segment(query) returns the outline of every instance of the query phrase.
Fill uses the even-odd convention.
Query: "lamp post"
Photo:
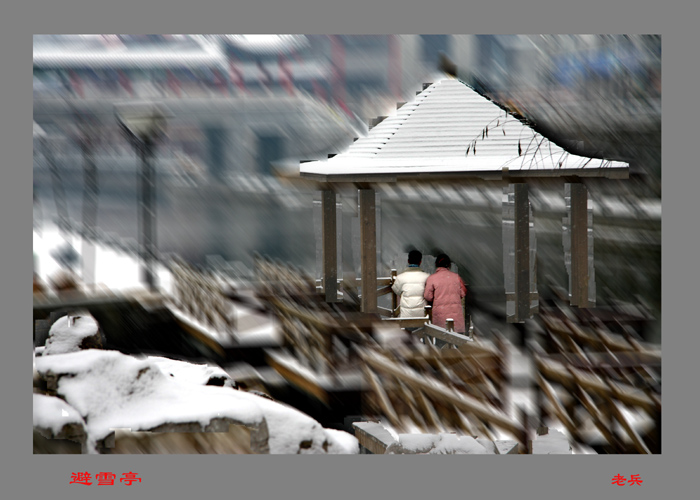
[[[143,265],[142,276],[150,291],[156,291],[156,282],[153,266],[156,250],[156,233],[155,174],[153,162],[156,143],[164,136],[166,128],[166,122],[169,115],[163,106],[150,102],[121,104],[115,106],[116,117],[121,127],[134,146],[141,159],[142,164],[141,175],[141,187],[139,228],[140,250]]]
[[[74,111],[75,126],[74,137],[80,148],[83,159],[84,168],[83,183],[82,228],[82,248],[83,280],[85,284],[94,286],[95,282],[96,260],[96,249],[93,241],[97,222],[98,198],[99,191],[98,186],[98,174],[94,156],[95,149],[99,140],[99,123],[95,116],[81,111]]]

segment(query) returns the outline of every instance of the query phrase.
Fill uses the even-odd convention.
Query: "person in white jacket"
[[[425,317],[425,307],[427,303],[423,296],[426,281],[430,275],[419,268],[422,261],[422,253],[417,250],[411,250],[408,255],[408,267],[397,276],[392,286],[392,290],[400,299],[399,305],[400,309],[399,317]]]

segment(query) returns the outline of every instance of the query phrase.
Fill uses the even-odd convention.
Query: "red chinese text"
[[[71,473],[71,482],[68,484],[84,484],[89,485],[93,483],[90,482],[91,476],[88,472],[79,472],[77,473]]]
[[[125,473],[121,474],[125,477],[120,478],[120,482],[124,482],[126,485],[130,485],[134,482],[141,482],[141,478],[136,477],[137,475],[138,474],[131,472],[127,472],[129,473]]]

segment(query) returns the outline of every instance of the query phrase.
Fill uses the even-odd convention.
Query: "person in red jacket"
[[[465,318],[463,311],[462,300],[466,296],[467,292],[465,284],[458,274],[450,271],[451,261],[447,255],[441,254],[436,257],[436,272],[427,278],[424,294],[424,298],[432,305],[432,323],[439,327],[446,328],[446,319],[454,319],[454,331],[460,333],[466,333]]]

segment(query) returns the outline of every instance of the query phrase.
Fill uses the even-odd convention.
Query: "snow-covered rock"
[[[72,407],[60,398],[39,394],[33,394],[33,426],[35,430],[48,439],[69,439],[80,443],[85,446],[87,437],[86,426],[85,422],[79,413]]]
[[[235,381],[220,367],[207,364],[197,364],[163,357],[153,356],[149,356],[145,359],[153,363],[166,375],[174,378],[180,381],[197,385],[208,385],[230,387],[235,387]]]
[[[115,428],[128,428],[134,431],[224,431],[233,423],[251,428],[251,448],[258,453],[287,454],[326,453],[359,453],[358,439],[346,433],[324,428],[310,417],[288,406],[228,387],[203,386],[165,375],[155,362],[145,359],[138,359],[114,351],[86,350],[78,352],[36,358],[36,370],[47,381],[47,388],[73,406],[87,423],[87,433],[93,442],[109,442]]]
[[[87,313],[77,313],[72,315],[62,316],[51,326],[45,348],[42,354],[44,356],[74,352],[84,349],[98,348],[102,347],[101,336],[99,330],[99,326],[95,319]]]

